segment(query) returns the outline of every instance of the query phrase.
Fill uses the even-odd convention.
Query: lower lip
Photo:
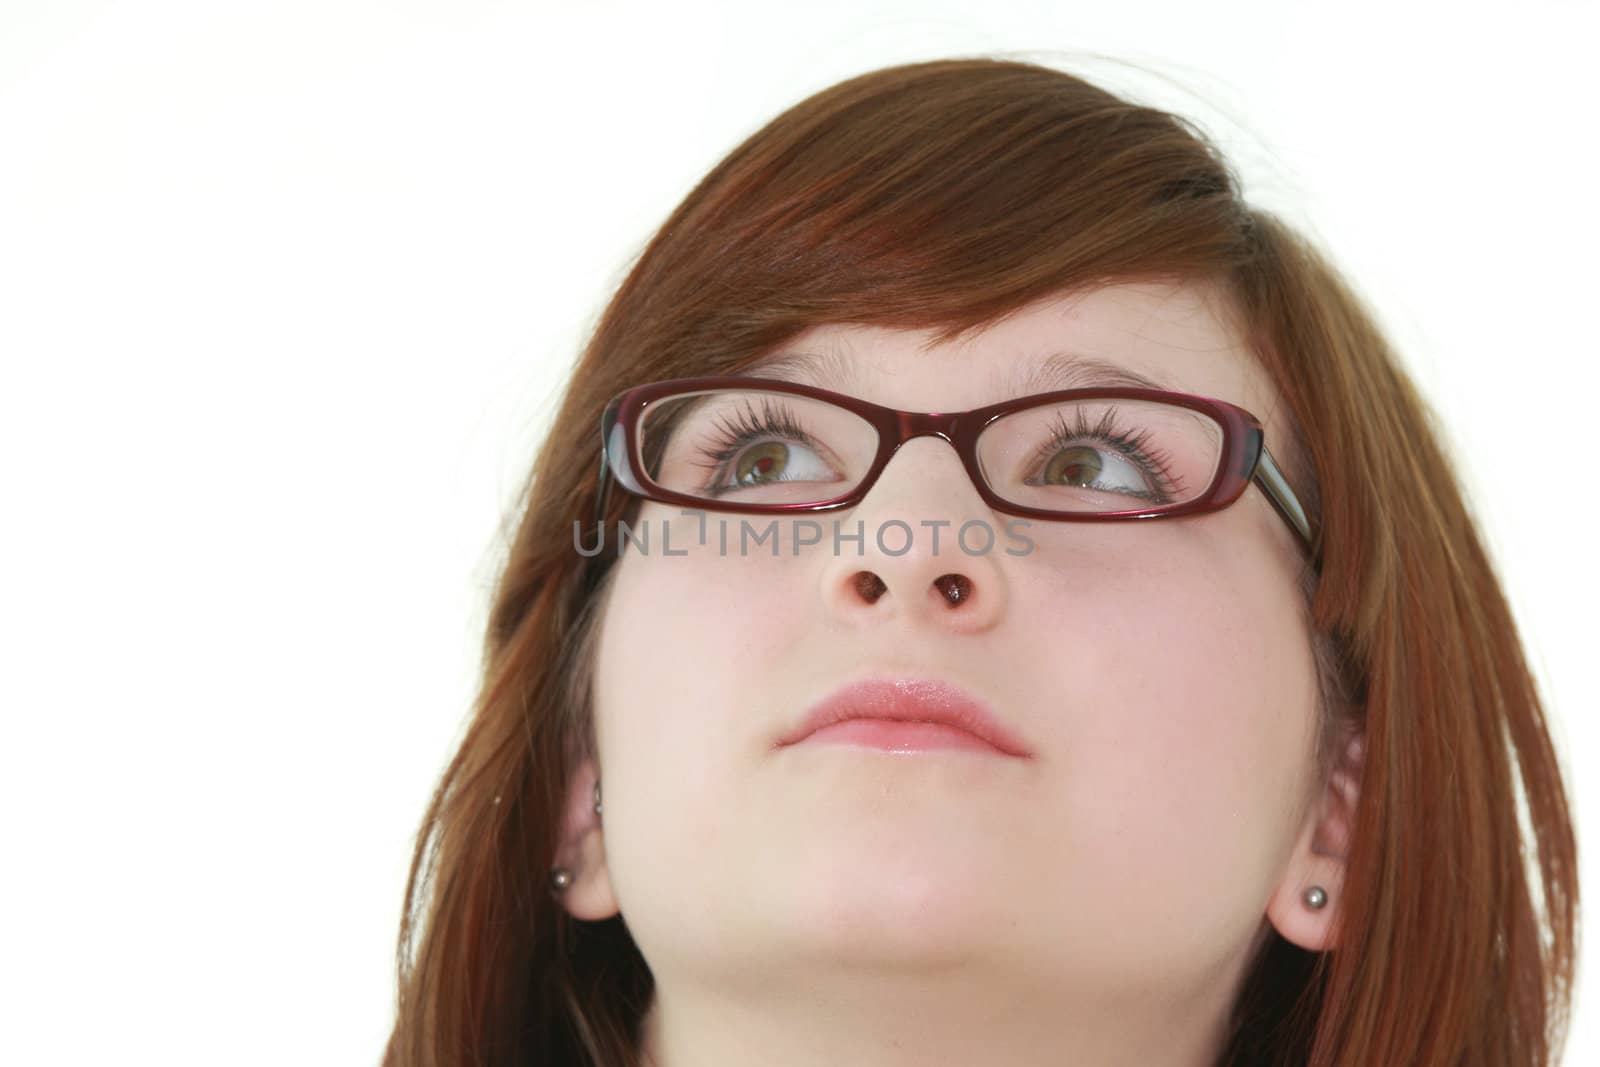
[[[896,752],[911,752],[940,749],[964,749],[1004,756],[1000,750],[967,731],[946,724],[862,718],[844,721],[816,731],[804,738],[802,743],[821,742],[852,745]]]

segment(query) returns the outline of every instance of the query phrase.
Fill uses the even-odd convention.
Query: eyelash
[[[1166,473],[1171,457],[1166,451],[1147,448],[1150,437],[1148,430],[1131,436],[1115,427],[1116,407],[1109,407],[1092,428],[1088,423],[1081,408],[1076,411],[1077,425],[1070,429],[1058,415],[1051,437],[1037,451],[1034,458],[1036,463],[1047,461],[1057,450],[1087,438],[1107,445],[1134,462],[1156,487],[1153,492],[1145,493],[1122,491],[1127,495],[1147,500],[1152,503],[1167,503],[1175,497],[1180,489]]]
[[[713,446],[702,448],[702,454],[707,461],[697,464],[714,473],[712,483],[702,487],[702,491],[714,495],[720,495],[732,488],[719,485],[721,479],[716,476],[728,461],[732,459],[750,442],[761,437],[775,436],[795,441],[816,451],[821,446],[798,424],[789,408],[763,400],[763,411],[758,417],[748,406],[738,412],[738,421],[731,421],[724,416],[719,416],[719,436]]]
[[[1059,417],[1049,439],[1039,448],[1034,458],[1036,463],[1047,461],[1057,450],[1087,438],[1111,447],[1135,463],[1156,487],[1152,493],[1123,492],[1127,495],[1157,503],[1169,502],[1179,491],[1165,471],[1171,456],[1163,450],[1148,449],[1149,431],[1143,431],[1131,436],[1115,427],[1116,408],[1107,409],[1095,425],[1090,426],[1079,408],[1076,427],[1070,427]],[[764,401],[762,413],[758,416],[747,406],[738,412],[737,422],[720,416],[719,436],[713,445],[702,450],[706,462],[698,464],[716,474],[750,442],[762,437],[781,437],[817,450],[819,445],[798,423],[787,407]],[[719,495],[728,490],[714,477],[712,483],[702,487],[703,492]]]

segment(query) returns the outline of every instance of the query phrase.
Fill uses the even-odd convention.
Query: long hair
[[[675,376],[731,374],[813,325],[842,323],[937,331],[936,342],[957,340],[1041,299],[1070,290],[1137,279],[1218,283],[1237,329],[1286,404],[1285,473],[1322,530],[1302,583],[1320,685],[1317,763],[1326,781],[1338,738],[1364,731],[1366,752],[1336,949],[1307,953],[1270,931],[1250,963],[1219,1064],[1372,1065],[1553,1065],[1569,1020],[1578,900],[1574,834],[1566,789],[1511,612],[1427,406],[1362,301],[1309,239],[1243,200],[1237,175],[1204,133],[1180,116],[1127,101],[1058,69],[1007,59],[957,58],[885,68],[840,82],[785,111],[734,149],[683,200],[633,264],[579,356],[518,504],[521,517],[488,614],[481,682],[465,736],[432,796],[415,843],[397,949],[398,1011],[384,1067],[467,1065],[633,1066],[654,980],[622,920],[574,921],[547,890],[570,770],[594,749],[589,674],[613,564],[575,551],[574,520],[591,527],[601,407],[628,385]],[[639,499],[612,493],[606,517],[628,519]]]

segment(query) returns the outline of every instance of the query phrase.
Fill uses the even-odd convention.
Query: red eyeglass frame
[[[960,412],[932,413],[902,411],[808,384],[741,376],[715,376],[664,380],[632,387],[609,400],[601,415],[601,444],[594,520],[597,527],[603,522],[611,478],[628,491],[647,499],[708,511],[769,514],[830,512],[855,506],[867,495],[897,449],[918,436],[939,436],[954,447],[979,495],[997,512],[1048,521],[1093,522],[1170,518],[1214,512],[1231,505],[1253,480],[1314,559],[1317,533],[1266,446],[1260,421],[1250,412],[1227,401],[1180,392],[1128,387],[1087,388],[1034,394]],[[1085,399],[1149,400],[1186,407],[1211,417],[1223,430],[1222,457],[1210,486],[1195,499],[1181,503],[1111,512],[1060,512],[1014,504],[995,494],[983,476],[976,451],[979,434],[998,417],[1040,404]],[[795,504],[755,504],[704,499],[662,488],[636,469],[638,419],[652,401],[677,393],[725,389],[762,389],[830,402],[855,414],[876,428],[878,439],[877,453],[860,483],[849,492],[822,502]]]

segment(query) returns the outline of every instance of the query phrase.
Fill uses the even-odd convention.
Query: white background
[[[375,1064],[392,1018],[394,940],[413,833],[467,711],[504,519],[574,355],[627,266],[672,207],[721,156],[783,108],[844,77],[900,61],[1001,51],[1064,66],[1196,118],[1219,138],[1245,173],[1249,196],[1312,230],[1375,305],[1442,415],[1521,623],[1575,787],[1581,829],[1600,817],[1593,615],[1595,308],[1594,4],[1152,3],[616,3],[0,0],[0,471],[2,475],[0,786],[7,840],[0,956],[0,1061],[15,1064]],[[1567,1064],[1600,1063],[1596,995],[1581,988]]]

